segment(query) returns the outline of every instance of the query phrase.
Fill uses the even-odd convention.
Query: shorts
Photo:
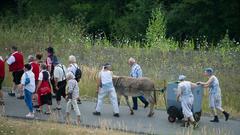
[[[66,85],[67,83],[65,79],[64,81],[58,82],[57,86],[58,86],[59,89],[56,91],[56,99],[57,101],[61,101],[61,97],[62,95],[65,99],[66,95]]]
[[[211,94],[210,92],[209,97],[209,106],[211,109],[220,108],[221,108],[222,104],[221,97],[221,95],[217,94]]]
[[[4,78],[0,78],[0,91],[2,89],[2,85]]]
[[[40,104],[41,102],[40,106],[45,105],[43,104],[52,105],[52,97],[51,93],[48,93],[48,94],[40,96]]]
[[[15,71],[12,73],[13,79],[14,84],[15,82],[15,85],[19,85],[21,82],[21,78],[24,72],[25,71],[21,70],[19,71]]]

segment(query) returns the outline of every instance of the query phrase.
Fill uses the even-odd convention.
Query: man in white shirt
[[[59,110],[61,110],[60,101],[61,101],[61,97],[62,95],[65,99],[66,95],[66,83],[67,85],[66,78],[67,70],[65,66],[62,64],[58,63],[55,67],[54,70],[54,76],[55,84],[57,84],[56,87],[56,97],[57,105],[56,109]]]
[[[93,112],[93,115],[97,115],[98,116],[102,114],[100,113],[102,108],[103,102],[105,96],[108,95],[113,107],[114,114],[112,115],[115,117],[119,117],[119,110],[117,98],[117,95],[114,87],[113,84],[112,78],[113,74],[110,70],[111,69],[111,65],[107,63],[104,66],[103,70],[99,73],[99,78],[97,84],[98,101],[97,102],[96,110],[97,111]]]
[[[25,94],[24,99],[26,104],[29,110],[29,113],[25,116],[28,118],[34,118],[33,108],[32,99],[32,95],[35,90],[35,77],[32,71],[31,70],[31,65],[29,64],[25,64],[24,67],[24,71],[25,71],[21,78],[21,83],[20,88],[23,89],[24,89],[24,96]]]

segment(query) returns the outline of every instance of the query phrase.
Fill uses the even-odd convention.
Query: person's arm
[[[43,75],[44,74],[40,73],[39,72],[38,83],[35,91],[37,92],[42,82],[43,76]]]
[[[14,56],[11,55],[6,61],[8,65],[10,65],[14,63],[16,61]]]
[[[99,90],[101,83],[101,72],[100,72],[98,77],[96,81],[97,85],[96,91],[98,94]]]
[[[178,86],[177,90],[176,88],[176,93],[177,97],[176,95],[177,101],[180,101],[180,97],[182,92],[182,90],[181,86]]]
[[[142,73],[142,69],[139,67],[137,70],[137,78],[139,78],[143,76]]]
[[[25,81],[26,77],[25,79],[25,73],[24,73],[21,78],[21,82],[19,86],[19,90],[23,90],[24,84],[25,86]]]
[[[60,76],[58,71],[56,67],[54,70],[54,75],[53,75],[55,83],[55,87],[57,91],[58,89],[58,85],[57,87],[58,81],[59,76]]]
[[[51,63],[51,59],[48,57],[46,61],[47,69],[50,73],[51,72],[52,64]]]
[[[74,87],[75,85],[73,81],[68,81],[68,93],[73,93]]]
[[[204,85],[202,86],[206,88],[207,87],[209,87],[209,86],[213,80],[213,76],[212,78],[211,76],[207,82],[197,82],[197,84]]]
[[[196,83],[192,83],[191,81],[191,90],[194,90],[197,86],[197,84]]]

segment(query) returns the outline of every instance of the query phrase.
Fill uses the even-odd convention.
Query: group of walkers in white
[[[18,99],[24,99],[29,111],[29,113],[25,116],[29,118],[34,118],[34,114],[35,112],[33,108],[35,107],[37,112],[42,112],[47,115],[51,114],[52,96],[55,95],[57,104],[55,110],[61,110],[61,96],[67,100],[66,113],[66,122],[70,124],[70,112],[72,107],[77,116],[77,124],[80,124],[80,117],[81,113],[78,106],[81,102],[79,95],[79,87],[78,83],[81,77],[81,71],[76,61],[76,57],[72,55],[69,58],[69,64],[67,68],[58,60],[54,53],[54,50],[51,46],[46,49],[47,53],[47,57],[45,61],[42,61],[42,54],[30,55],[28,58],[28,63],[24,65],[24,58],[22,53],[18,51],[16,46],[12,46],[12,53],[4,60],[0,55],[0,103],[4,104],[3,98],[2,85],[5,75],[4,63],[6,62],[9,66],[9,71],[12,72],[13,80],[13,86],[12,90],[9,94],[9,96],[17,96]],[[224,115],[227,122],[230,114],[222,109],[221,98],[221,92],[218,79],[213,73],[213,68],[208,68],[204,70],[204,75],[209,78],[207,82],[200,82],[194,83],[185,80],[187,76],[181,75],[178,77],[179,81],[177,99],[181,104],[182,108],[182,112],[184,115],[184,121],[183,126],[186,127],[191,124],[196,128],[198,124],[194,119],[192,111],[193,103],[194,99],[192,91],[197,85],[202,85],[209,88],[209,105],[215,118],[210,122],[219,122],[218,116],[216,110],[221,111]],[[120,117],[117,96],[113,83],[113,76],[110,63],[105,63],[98,76],[96,92],[98,93],[97,105],[93,115],[100,116],[105,95],[109,97],[113,107],[113,117]],[[134,58],[131,58],[127,61],[131,68],[129,76],[136,78],[142,77],[143,75],[142,70]],[[136,110],[138,109],[137,99],[140,99],[144,104],[145,109],[149,103],[142,95],[138,97],[133,97],[133,109]],[[47,107],[45,112],[43,112],[43,104]]]

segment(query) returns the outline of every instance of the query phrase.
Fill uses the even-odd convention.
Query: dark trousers
[[[136,97],[132,97],[133,103],[133,109],[138,109],[138,104],[137,99],[139,98],[142,102],[142,103],[146,104],[149,102],[143,97],[145,96],[140,96]]]
[[[62,95],[65,99],[66,95],[66,87],[67,83],[66,80],[64,80],[60,82],[59,81],[57,85],[59,89],[56,91],[56,99],[57,101],[61,101],[61,97]]]

